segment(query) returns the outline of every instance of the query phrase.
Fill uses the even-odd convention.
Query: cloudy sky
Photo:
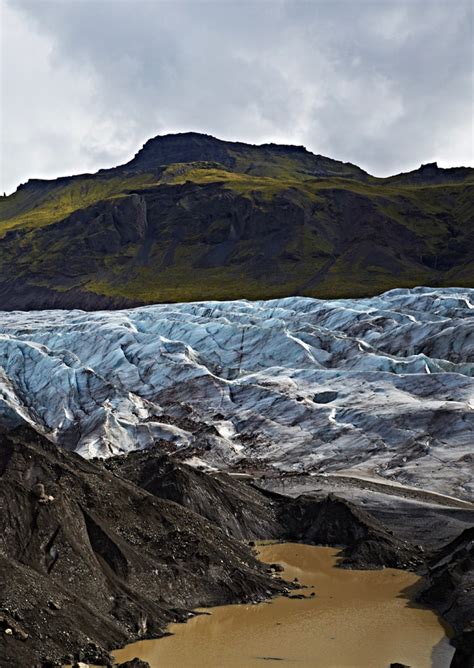
[[[441,166],[474,165],[473,130],[473,3],[469,0],[314,0],[307,2],[299,0],[176,0],[172,2],[132,0],[1,0],[1,190],[10,192],[30,177],[50,177],[96,170],[127,161],[149,137],[175,131],[202,131],[222,138],[257,143],[269,141],[303,144],[312,151],[357,164],[378,176],[414,169],[422,163],[437,160]]]

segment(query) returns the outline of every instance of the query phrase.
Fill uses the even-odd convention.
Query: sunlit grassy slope
[[[28,229],[45,226],[60,221],[76,210],[84,208],[100,201],[122,196],[127,190],[147,186],[153,178],[146,174],[136,176],[94,177],[86,176],[63,180],[59,180],[59,183],[38,181],[18,190],[10,196],[0,199],[0,233],[3,237],[7,231],[14,229]]]
[[[90,175],[47,181],[31,181],[8,198],[0,198],[0,308],[30,308],[36,306],[84,306],[105,305],[206,299],[265,298],[296,294],[329,297],[370,295],[391,288],[419,285],[474,285],[473,170],[441,170],[434,166],[388,179],[375,179],[355,166],[314,155],[299,147],[252,146],[228,143],[193,133],[150,140],[128,165]]]

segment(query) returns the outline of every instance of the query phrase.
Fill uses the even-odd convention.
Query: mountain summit
[[[339,176],[363,178],[365,172],[352,164],[338,161],[308,152],[304,146],[265,144],[259,146],[236,142],[223,141],[212,136],[193,132],[156,136],[147,142],[130,162],[118,168],[121,172],[132,173],[159,169],[166,165],[198,162],[217,163],[221,166],[236,172],[260,176],[277,177],[288,171],[305,176]]]
[[[298,294],[319,297],[351,297],[375,294],[393,287],[409,287],[421,284],[474,286],[473,168],[441,169],[434,163],[421,166],[418,170],[384,179],[373,177],[356,166],[311,153],[303,147],[272,144],[256,146],[191,132],[151,138],[129,163],[90,174],[50,180],[30,180],[9,197],[0,198],[0,309],[28,309],[57,307],[104,308],[172,301],[241,298],[260,299]]]

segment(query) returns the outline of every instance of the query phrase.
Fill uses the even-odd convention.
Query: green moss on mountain
[[[412,173],[378,180],[355,166],[314,155],[300,147],[261,146],[225,142],[191,133],[151,139],[132,161],[124,166],[90,175],[27,183],[11,196],[0,200],[0,308],[27,308],[49,306],[115,306],[162,301],[278,297],[293,294],[327,297],[363,296],[400,286],[474,284],[473,169],[442,170],[430,164]]]
[[[38,181],[34,181],[26,187],[22,187],[9,197],[0,199],[0,235],[4,236],[7,231],[15,229],[26,229],[46,226],[62,220],[73,212],[91,205],[99,201],[122,197],[129,190],[149,186],[153,179],[149,174],[132,176],[92,177],[88,175],[82,177],[76,177],[51,183]]]

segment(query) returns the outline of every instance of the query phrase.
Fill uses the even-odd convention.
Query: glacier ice
[[[9,428],[25,422],[59,443],[87,457],[103,456],[145,447],[157,441],[169,449],[178,449],[190,460],[212,466],[258,461],[286,471],[348,472],[379,475],[392,480],[466,498],[474,496],[474,289],[456,288],[395,289],[374,298],[347,300],[322,300],[300,297],[263,301],[209,302],[155,305],[120,311],[85,312],[81,311],[2,312],[0,320],[0,424]]]

